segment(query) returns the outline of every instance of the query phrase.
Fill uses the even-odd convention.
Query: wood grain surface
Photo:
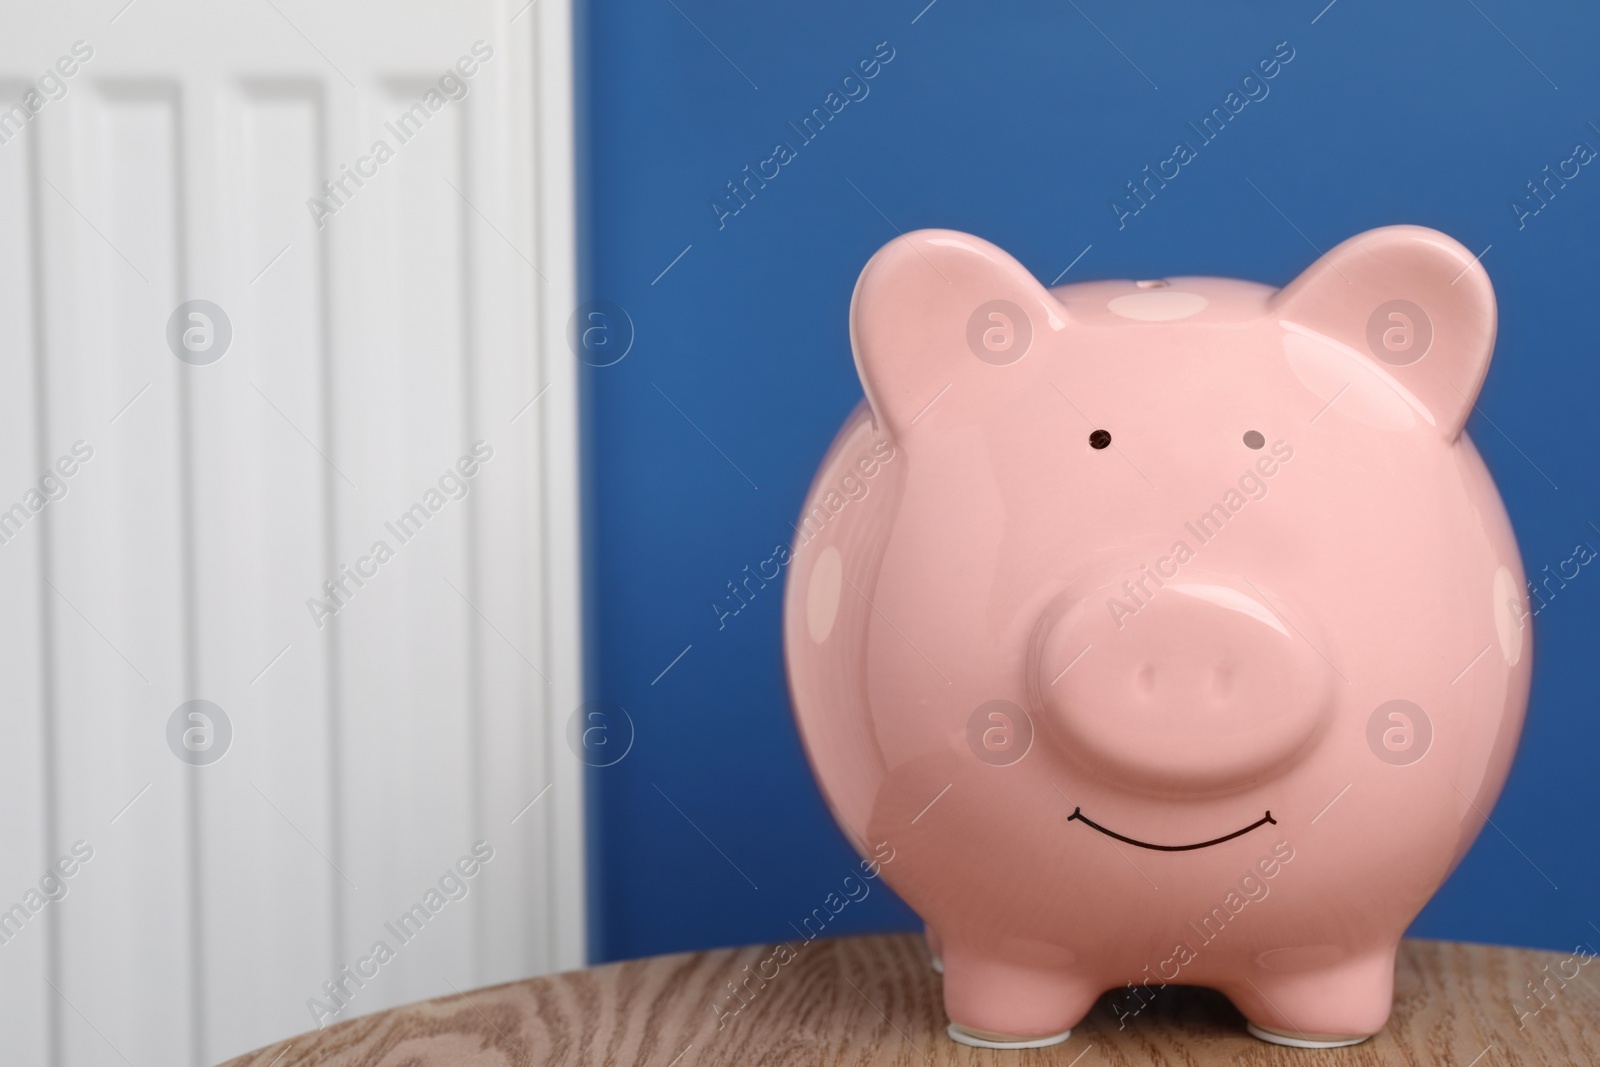
[[[959,1046],[946,1037],[940,977],[931,971],[926,946],[917,935],[892,935],[797,943],[794,956],[741,1009],[728,984],[773,955],[772,945],[692,953],[619,963],[468,992],[359,1018],[284,1041],[231,1061],[226,1067],[537,1067],[608,1065],[655,1067],[754,1067],[789,1065],[944,1067],[948,1065],[1248,1065],[1487,1067],[1600,1063],[1600,968],[1566,954],[1431,941],[1406,941],[1399,954],[1394,1012],[1385,1031],[1359,1046],[1332,1050],[1297,1050],[1265,1044],[1245,1034],[1243,1018],[1220,993],[1168,986],[1122,1028],[1107,995],[1065,1043],[1046,1050],[990,1051]]]

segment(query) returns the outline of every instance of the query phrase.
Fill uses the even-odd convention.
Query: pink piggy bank
[[[1229,996],[1260,1039],[1310,1048],[1355,1043],[1383,1028],[1391,1009],[1395,952],[1403,931],[1474,841],[1508,774],[1526,706],[1532,659],[1524,576],[1512,529],[1490,475],[1463,428],[1492,356],[1497,310],[1487,274],[1465,247],[1433,230],[1397,225],[1345,241],[1283,289],[1211,276],[1044,286],[997,246],[955,231],[918,231],[889,243],[865,266],[852,299],[850,334],[866,398],[837,436],[806,501],[785,596],[785,648],[794,707],[811,764],[839,825],[926,923],[954,1040],[992,1048],[1039,1047],[1063,1040],[1104,991],[1125,1025],[1169,983],[1209,986]]]

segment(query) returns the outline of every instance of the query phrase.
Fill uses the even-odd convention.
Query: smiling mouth
[[[1161,851],[1185,851],[1203,848],[1222,843],[1244,835],[1266,824],[1276,825],[1276,821],[1268,810],[1261,819],[1241,829],[1214,839],[1192,844],[1178,845],[1155,844],[1138,840],[1115,832],[1089,819],[1081,813],[1081,808],[1076,807],[1066,821],[1076,820],[1107,836],[1126,843],[1143,848]]]

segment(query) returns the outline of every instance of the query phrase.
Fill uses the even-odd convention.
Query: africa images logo
[[[421,98],[384,127],[394,138],[394,145],[384,138],[375,140],[366,154],[357,158],[353,165],[341,163],[339,176],[323,181],[320,197],[308,197],[305,205],[318,230],[323,229],[329,219],[347,206],[367,181],[377,177],[380,167],[395,158],[398,148],[412,140],[448,103],[464,101],[470,92],[470,81],[494,56],[493,47],[480,39],[471,45],[471,55],[463,55],[421,94]]]

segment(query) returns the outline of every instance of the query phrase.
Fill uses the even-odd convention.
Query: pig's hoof
[[[1031,1038],[1025,1038],[963,1027],[952,1021],[947,1028],[947,1035],[958,1043],[973,1047],[1004,1050],[1042,1048],[1065,1042],[1071,1035],[1070,1029],[1054,1034]]]
[[[943,975],[944,971],[944,966],[942,958],[937,955],[931,955],[930,962],[931,968],[935,973]]]
[[[1260,1026],[1252,1022],[1247,1022],[1248,1032],[1256,1038],[1274,1044],[1299,1048],[1315,1049],[1345,1047],[1358,1044],[1368,1039],[1371,1035],[1346,1036],[1319,1034],[1314,1035],[1292,1034]]]

